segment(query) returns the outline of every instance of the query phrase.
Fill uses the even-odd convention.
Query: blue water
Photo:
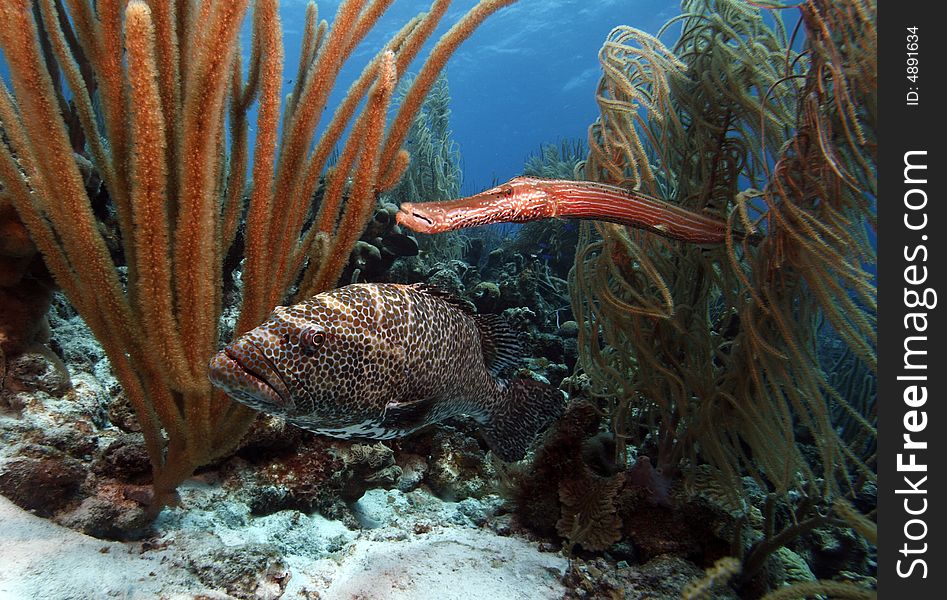
[[[593,93],[601,73],[597,54],[610,30],[619,25],[631,25],[654,34],[670,18],[679,13],[679,3],[662,0],[523,0],[492,15],[455,54],[446,67],[452,99],[451,125],[463,159],[464,191],[472,193],[489,186],[494,179],[504,181],[521,172],[525,158],[542,144],[565,138],[585,138],[588,126],[599,114]],[[329,112],[367,61],[409,18],[430,7],[429,0],[396,0],[390,10],[357,51],[341,76],[330,104]],[[307,0],[287,0],[281,3],[287,66],[285,81],[295,76]],[[473,0],[455,1],[433,38],[437,38],[477,2]],[[318,2],[320,18],[331,20],[340,2]],[[430,42],[420,56],[423,60],[434,41]],[[420,68],[420,59],[410,69],[415,72]],[[663,41],[672,46],[673,37]]]
[[[463,158],[464,190],[472,193],[521,173],[525,158],[542,144],[566,138],[586,138],[587,128],[599,113],[593,94],[601,73],[597,54],[612,27],[630,25],[654,34],[670,18],[680,13],[680,3],[666,0],[523,0],[492,15],[454,55],[446,67],[452,98],[451,126]],[[430,0],[397,0],[353,55],[339,79],[326,112],[327,118],[367,62],[409,18],[430,8]],[[285,46],[284,93],[290,93],[297,68],[307,0],[281,0],[280,9]],[[477,3],[473,0],[456,0],[410,71],[416,72],[435,40]],[[317,1],[320,19],[332,21],[341,1]],[[250,53],[250,17],[245,23],[242,42],[245,55]],[[0,77],[9,82],[6,62],[0,54]],[[669,45],[675,43],[675,30],[662,41]],[[255,108],[250,115],[251,125],[256,119]]]

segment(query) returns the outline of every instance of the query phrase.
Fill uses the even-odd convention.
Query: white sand
[[[170,562],[162,564],[163,552],[139,553],[139,545],[102,541],[59,526],[22,510],[0,495],[0,580],[0,598],[14,600],[125,598],[156,598],[163,593],[168,597],[190,598],[194,590],[192,577],[188,573],[175,572]]]
[[[330,560],[320,560],[316,571],[308,573],[295,582],[291,581],[286,595],[302,586],[307,589],[319,591],[322,597],[334,599],[447,600],[534,600],[561,598],[564,590],[559,582],[565,561],[556,555],[538,553],[535,548],[519,539],[499,537],[482,530],[452,528],[412,537],[404,541],[362,541],[350,546],[340,565]]]
[[[323,599],[504,600],[560,598],[564,591],[560,579],[567,562],[558,554],[538,552],[535,544],[514,537],[501,537],[457,520],[457,505],[431,499],[424,507],[410,505],[399,491],[367,493],[359,507],[379,525],[376,529],[349,531],[336,522],[286,511],[265,517],[233,518],[241,509],[217,504],[216,511],[198,508],[179,509],[159,536],[170,543],[166,549],[141,551],[141,544],[102,541],[66,529],[29,514],[0,496],[0,600],[193,598],[196,593],[211,598],[230,598],[223,591],[208,589],[183,567],[189,554],[252,542],[278,545],[291,575],[282,598],[301,598],[314,591]],[[429,531],[416,533],[413,527],[421,521]],[[191,489],[185,496],[207,492]],[[331,540],[336,540],[336,548],[329,548]]]

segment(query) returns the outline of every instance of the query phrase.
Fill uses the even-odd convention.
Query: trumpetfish
[[[704,245],[722,244],[726,241],[727,223],[721,219],[691,211],[642,193],[611,185],[587,181],[558,180],[521,176],[483,192],[461,199],[433,202],[403,202],[396,217],[397,223],[420,233],[436,233],[502,222],[526,222],[550,218],[571,218],[607,221],[648,230],[668,238]],[[758,236],[732,231],[734,237],[756,243]]]

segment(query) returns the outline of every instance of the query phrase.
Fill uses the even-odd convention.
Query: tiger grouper
[[[520,460],[538,433],[564,411],[565,395],[553,386],[532,380],[499,378],[502,368],[516,364],[521,353],[517,337],[500,316],[475,314],[460,300],[441,290],[422,284],[354,284],[313,296],[298,305],[276,308],[266,322],[230,343],[212,359],[208,370],[211,382],[236,400],[259,411],[283,417],[287,422],[319,434],[340,438],[388,439],[405,436],[425,426],[464,413],[481,424],[488,444],[497,456],[506,461]]]

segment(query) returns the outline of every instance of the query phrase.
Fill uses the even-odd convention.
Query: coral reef
[[[850,14],[822,1],[797,6],[806,40],[794,41],[779,13],[729,0],[685,1],[676,45],[624,26],[612,31],[602,52],[601,117],[590,129],[589,149],[570,143],[546,147],[527,161],[526,174],[595,180],[664,199],[708,219],[724,245],[703,249],[612,224],[550,221],[436,237],[407,235],[395,222],[399,201],[450,199],[460,194],[459,153],[450,135],[448,82],[436,72],[465,33],[448,34],[416,79],[392,87],[446,9],[446,2],[407,26],[370,62],[321,141],[301,126],[276,140],[281,59],[271,0],[256,0],[250,67],[240,67],[235,32],[248,2],[200,4],[218,32],[212,89],[198,90],[183,73],[152,90],[138,73],[164,69],[155,33],[172,23],[156,4],[147,15],[140,2],[90,15],[118,44],[89,63],[69,30],[88,27],[72,13],[89,3],[43,0],[17,23],[52,43],[45,58],[6,22],[0,26],[4,57],[14,70],[52,79],[48,70],[74,55],[80,71],[62,76],[79,103],[52,119],[61,156],[54,162],[26,125],[53,111],[63,90],[29,91],[15,76],[0,98],[0,171],[0,490],[19,508],[102,541],[67,537],[74,561],[140,560],[137,589],[111,583],[95,588],[111,595],[222,597],[444,597],[444,577],[485,579],[478,597],[693,598],[872,597],[876,567],[874,289],[860,263],[874,259],[863,234],[874,225],[873,62],[855,53],[872,48],[875,3],[858,1]],[[385,444],[330,440],[235,407],[197,382],[202,356],[222,338],[246,329],[276,302],[338,281],[426,282],[454,294],[478,313],[501,314],[520,335],[527,361],[500,374],[544,380],[569,392],[570,409],[520,463],[499,462],[463,416]],[[328,72],[327,47],[341,60],[353,52],[339,20],[332,30],[309,9],[302,61],[283,125],[316,119],[321,91],[307,71]],[[181,102],[213,99],[215,130],[194,141],[167,127],[185,116],[163,110],[164,143],[146,136],[160,129],[129,100],[182,95]],[[262,100],[252,187],[245,180],[249,106]],[[213,249],[201,260],[185,256],[184,239],[214,230]],[[163,207],[133,180],[149,172],[176,201]],[[460,29],[471,29],[505,1],[479,3]],[[0,499],[5,522],[45,527]],[[48,199],[61,196],[76,213],[80,236]],[[376,16],[344,2],[340,12],[367,28]],[[25,180],[36,181],[39,215],[23,202]],[[103,120],[81,115],[92,96],[102,96]],[[401,107],[386,135],[384,116],[392,93]],[[136,158],[149,143],[160,147],[156,166]],[[57,292],[36,247],[49,254],[49,270],[76,308]],[[329,159],[348,122],[355,139]],[[17,529],[10,542],[17,551],[36,543]],[[184,172],[180,158],[194,148],[199,168]],[[178,281],[187,266],[211,282]],[[178,222],[185,209],[201,215],[201,224]],[[75,260],[84,247],[99,262]],[[266,258],[270,239],[286,242]],[[235,132],[224,149],[220,128]]]
[[[396,205],[386,202],[379,205],[367,226],[360,240],[356,242],[348,265],[342,273],[340,280],[346,283],[391,281],[389,270],[398,258],[417,257],[420,251],[417,239],[403,233],[395,221],[395,215],[399,209]]]
[[[703,564],[730,555],[743,565],[729,585],[752,597],[781,583],[762,571],[782,547],[799,552],[819,578],[841,579],[848,569],[840,564],[852,559],[854,572],[872,571],[846,539],[843,522],[825,517],[837,497],[864,498],[875,477],[874,280],[862,266],[875,261],[869,233],[874,226],[874,162],[875,2],[857,2],[854,12],[821,1],[798,6],[803,50],[793,46],[779,10],[767,12],[740,2],[685,1],[678,40],[670,50],[655,36],[623,26],[613,30],[600,56],[605,72],[597,91],[602,116],[589,128],[589,157],[580,170],[584,178],[623,185],[729,221],[725,248],[698,250],[613,224],[582,225],[570,285],[573,312],[578,328],[579,369],[585,374],[616,438],[616,456],[625,456],[626,444],[649,462],[625,479],[655,482],[647,464],[675,483],[662,502],[641,519],[642,506],[664,486],[647,485],[614,500],[628,539],[642,558],[670,551]],[[751,494],[746,474],[771,495]],[[870,533],[870,524],[856,514],[847,519]],[[824,526],[834,533],[820,542],[811,542]],[[859,510],[873,514],[874,504],[859,500]],[[741,239],[735,228],[758,236]],[[835,83],[830,89],[819,84],[828,77]],[[811,548],[826,546],[826,557]],[[835,550],[846,559],[832,561]]]
[[[859,68],[843,76],[838,44],[850,49],[872,43],[874,3],[861,3],[856,16],[819,3],[799,8],[813,62],[796,59],[778,10],[769,26],[760,11],[738,2],[685,2],[682,35],[671,51],[651,35],[623,27],[612,32],[601,60],[608,67],[598,89],[602,117],[591,127],[586,177],[630,185],[724,218],[764,237],[757,246],[730,238],[725,249],[701,252],[611,225],[584,227],[570,288],[579,325],[580,366],[591,376],[597,392],[613,399],[609,409],[618,438],[657,443],[659,465],[668,471],[708,461],[734,484],[745,469],[783,493],[818,478],[826,496],[857,492],[861,481],[873,479],[872,458],[840,441],[831,417],[833,410],[847,413],[859,436],[873,440],[872,412],[860,413],[829,384],[818,361],[821,318],[832,323],[836,336],[873,370],[874,285],[861,265],[875,255],[866,237],[875,217],[862,192],[873,194],[873,112],[842,111],[833,125],[812,115],[821,106],[834,106],[834,92],[819,89],[820,74],[834,73],[842,97],[861,93],[870,108],[874,58],[860,53],[849,57]],[[862,130],[864,137],[839,139],[858,185],[843,185],[833,167],[835,159],[810,143],[830,126]],[[718,36],[747,40],[747,44],[705,44]],[[809,461],[796,444],[809,439],[816,450]],[[803,203],[787,190],[812,186]],[[721,73],[721,78],[700,79],[708,71]],[[764,191],[747,190],[740,177]],[[640,102],[645,111],[624,110]]]
[[[19,506],[42,516],[50,516],[66,506],[77,497],[81,486],[85,479],[85,472],[78,460],[64,455],[60,452],[49,452],[42,447],[28,451],[32,455],[22,455],[4,462],[0,471],[0,492]]]
[[[450,127],[450,92],[446,73],[442,73],[437,79],[414,118],[407,133],[406,146],[412,149],[412,156],[405,172],[398,183],[386,196],[397,205],[410,201],[436,201],[457,197],[464,182],[459,147],[452,137]],[[437,236],[419,235],[419,243],[425,254],[425,262],[459,258],[464,244],[464,237],[455,234]],[[406,79],[398,93],[399,102],[403,102],[412,79]]]
[[[9,362],[25,351],[42,351],[43,345],[50,338],[46,314],[49,309],[54,285],[28,232],[10,202],[5,199],[3,186],[0,182],[0,386],[4,385],[5,373],[11,369]]]
[[[333,441],[313,436],[307,436],[307,441],[274,453],[266,452],[251,459],[251,463],[255,468],[249,471],[240,470],[236,474],[240,480],[241,493],[254,515],[266,515],[289,509],[307,512],[315,511],[335,517],[345,513],[341,494],[344,484],[342,474],[345,468],[345,462]]]
[[[718,592],[714,588],[719,588],[738,572],[740,568],[740,562],[732,557],[725,557],[715,562],[713,567],[707,569],[704,577],[687,585],[682,592],[681,597],[685,600],[698,600],[717,597]]]
[[[286,590],[290,573],[289,567],[280,556],[277,547],[267,544],[247,543],[236,546],[222,547],[188,557],[188,569],[203,583],[209,587],[222,589],[229,595],[235,598],[251,600],[261,598],[280,598]]]
[[[693,581],[703,578],[704,574],[701,568],[682,558],[671,555],[661,555],[641,565],[634,566],[626,564],[616,565],[600,558],[586,561],[579,559],[573,560],[563,582],[570,590],[563,598],[570,600],[608,598],[623,598],[629,600],[645,600],[657,598],[681,598]],[[738,597],[730,590],[724,587],[714,589],[713,599],[730,600]]]
[[[427,57],[387,128],[387,115],[394,88],[446,12],[447,3],[436,3],[430,12],[405,24],[366,65],[318,139],[315,134],[342,64],[379,21],[387,5],[349,0],[341,4],[332,26],[319,23],[314,3],[306,10],[304,40],[293,96],[282,102],[284,48],[276,1],[255,0],[246,80],[238,35],[250,1],[175,4],[55,2],[19,0],[0,5],[0,48],[11,75],[0,91],[0,172],[4,206],[12,204],[54,278],[100,342],[136,416],[153,468],[153,513],[175,500],[175,487],[198,467],[232,453],[256,414],[213,391],[203,372],[218,347],[225,286],[224,263],[241,224],[244,232],[241,306],[235,332],[242,333],[259,323],[277,303],[335,285],[370,217],[379,193],[394,186],[408,165],[409,154],[402,149],[408,130],[449,56],[486,18],[513,0],[483,0],[445,34]],[[100,193],[90,194],[85,185],[98,178],[116,218],[120,253],[113,252],[99,211]],[[250,165],[248,116],[258,99],[256,140]],[[89,156],[94,178],[73,159],[77,149]],[[324,174],[325,188],[318,207],[309,203]],[[335,146],[340,146],[337,162],[325,169]]]
[[[431,449],[425,482],[438,497],[451,501],[460,501],[470,498],[481,498],[496,492],[494,469],[486,454],[476,440],[456,430],[443,429],[435,432],[431,439]]]
[[[587,472],[578,477],[571,478],[560,483],[559,490],[559,497],[561,508],[561,516],[556,525],[557,532],[571,544],[577,544],[590,551],[604,550],[622,538],[622,521],[618,515],[615,501],[624,481],[621,474],[606,479]]]
[[[412,158],[403,177],[388,195],[398,203],[407,199],[439,200],[457,197],[463,183],[459,147],[451,137],[450,124],[450,92],[446,73],[442,73],[438,77],[412,122],[405,141],[413,150]],[[405,98],[412,79],[407,78],[397,94],[400,103]],[[426,243],[446,245],[444,238],[426,238]]]
[[[547,179],[575,179],[576,170],[585,159],[589,150],[582,140],[576,139],[574,140],[562,140],[557,144],[549,143],[541,144],[538,152],[527,157],[523,169],[523,175]]]
[[[505,473],[507,494],[511,496],[518,515],[524,524],[537,532],[551,537],[557,535],[557,524],[560,519],[560,488],[564,482],[577,477],[581,478],[586,468],[582,462],[583,446],[584,442],[598,433],[599,425],[599,415],[592,405],[585,403],[573,403],[552,431],[548,433],[545,443],[537,452],[528,469],[514,469]]]
[[[351,503],[361,498],[368,489],[391,489],[397,486],[403,472],[400,466],[395,464],[394,452],[382,443],[372,444],[354,444],[349,447],[344,459],[345,470],[342,476],[343,484],[340,496],[343,501]]]

